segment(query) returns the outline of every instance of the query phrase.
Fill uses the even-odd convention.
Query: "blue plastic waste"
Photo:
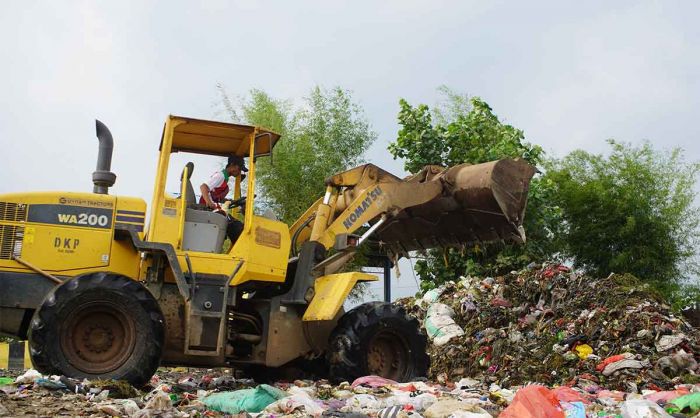
[[[567,418],[586,418],[585,405],[581,402],[561,402],[563,408]]]

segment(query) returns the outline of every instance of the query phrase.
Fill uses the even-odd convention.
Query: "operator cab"
[[[258,127],[170,116],[166,123],[160,145],[160,159],[152,205],[151,221],[148,233],[149,240],[172,243],[177,250],[207,253],[221,253],[230,216],[244,223],[252,220],[253,200],[242,196],[242,181],[247,178],[245,174],[240,174],[235,177],[235,183],[231,181],[233,203],[227,202],[222,211],[214,211],[198,199],[201,184],[209,178],[211,162],[201,156],[233,158],[243,162],[244,158],[248,159],[252,171],[255,159],[261,156],[269,156],[280,137],[279,135]],[[183,166],[178,163],[174,168],[179,175],[179,193],[175,197],[165,193],[165,185],[170,157],[173,153],[186,153],[199,155],[194,158],[202,169],[193,177],[195,166],[191,161]],[[248,175],[247,190],[254,191],[254,173]]]

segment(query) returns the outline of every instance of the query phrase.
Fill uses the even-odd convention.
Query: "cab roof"
[[[228,123],[196,119],[170,115],[169,119],[174,127],[171,152],[186,152],[222,156],[229,156],[233,154],[243,157],[249,157],[249,137],[256,130],[255,126]],[[271,131],[257,127],[257,139],[255,149],[255,156],[269,155],[279,139],[280,135]],[[159,149],[162,149],[165,126]]]

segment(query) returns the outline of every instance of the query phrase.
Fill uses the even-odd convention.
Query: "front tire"
[[[350,381],[366,375],[376,375],[400,382],[404,382],[426,376],[429,368],[429,358],[426,352],[427,346],[427,337],[421,332],[419,322],[414,318],[409,317],[401,307],[390,303],[372,302],[358,306],[343,315],[331,335],[329,343],[328,362],[330,366],[331,379],[336,382],[344,380]]]
[[[100,272],[75,277],[54,288],[47,296],[32,318],[29,335],[31,360],[35,368],[45,374],[59,374],[79,378],[125,380],[136,386],[141,386],[148,382],[160,363],[164,338],[164,318],[157,302],[146,288],[140,283],[119,274]]]

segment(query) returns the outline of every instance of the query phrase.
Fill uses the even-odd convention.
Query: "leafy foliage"
[[[679,311],[687,308],[700,309],[700,281],[695,280],[695,283],[682,283],[677,286],[676,289],[671,291],[669,298],[668,298],[674,310]]]
[[[501,122],[487,103],[479,98],[457,94],[445,87],[440,87],[444,101],[432,111],[427,105],[411,106],[405,99],[400,101],[399,123],[401,127],[396,141],[388,146],[394,158],[403,158],[405,169],[410,172],[417,172],[426,164],[449,166],[465,163],[476,164],[506,158],[522,158],[536,166],[542,164],[545,158],[543,150],[524,141],[523,131]],[[528,264],[533,261],[551,259],[557,251],[557,238],[559,233],[560,215],[558,208],[552,204],[553,185],[549,179],[537,177],[531,183],[528,206],[525,217],[525,227],[529,241],[523,246],[500,243],[472,246],[465,249],[430,250],[425,258],[416,262],[416,269],[421,278],[421,286],[426,289],[464,274],[499,274]]]
[[[700,168],[700,164],[686,162],[680,149],[664,152],[657,151],[648,142],[635,146],[610,140],[611,154],[605,157],[579,150],[571,153],[549,170],[547,176],[556,186],[556,197],[566,224],[566,233],[563,238],[567,254],[573,258],[575,265],[595,275],[602,276],[614,272],[628,272],[648,282],[652,282],[667,295],[677,292],[680,279],[698,273],[698,265],[694,259],[699,237],[700,211],[692,205],[695,195],[693,190]]]
[[[363,155],[377,137],[368,122],[361,107],[353,101],[351,93],[338,87],[327,90],[315,86],[302,101],[300,106],[294,106],[291,101],[276,99],[261,90],[254,89],[236,105],[223,88],[219,86],[223,106],[231,119],[267,128],[283,136],[273,150],[273,158],[262,158],[257,161],[256,176],[261,197],[256,202],[262,201],[276,213],[280,219],[290,225],[324,193],[325,187],[324,180],[328,177],[363,163]],[[359,284],[353,288],[350,299],[354,301],[361,300],[369,291],[365,285]],[[357,257],[345,268],[355,270],[363,268],[363,257]]]
[[[404,166],[407,171],[414,173],[426,165],[431,164],[450,166],[466,162],[476,164],[509,157],[514,158],[520,157],[535,165],[541,162],[543,154],[542,148],[523,142],[524,136],[522,131],[511,126],[500,122],[488,104],[479,98],[475,97],[470,99],[470,106],[453,106],[447,115],[444,111],[438,112],[437,123],[432,122],[434,118],[428,106],[423,104],[413,107],[402,98],[400,102],[399,123],[401,127],[396,142],[389,145],[389,150],[395,158],[403,158],[405,162]],[[459,96],[453,95],[451,100],[464,100]]]
[[[273,98],[261,90],[252,90],[247,98],[243,100],[238,110],[222,89],[223,105],[233,119],[265,127],[281,134],[283,138],[274,148],[273,159],[266,158],[258,160],[256,176],[265,199],[283,221],[291,223],[324,193],[324,178],[362,163],[362,155],[376,138],[359,105],[352,100],[351,93],[338,87],[328,90],[315,86],[303,100],[303,106],[293,106],[292,102]]]

